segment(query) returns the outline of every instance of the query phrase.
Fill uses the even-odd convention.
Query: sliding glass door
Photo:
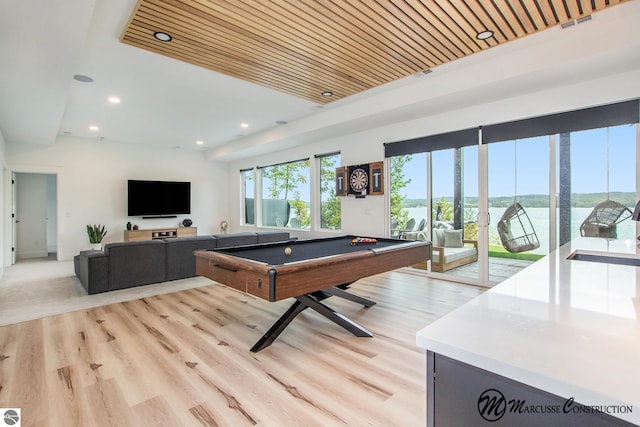
[[[426,193],[427,185],[427,176],[425,172],[427,165],[427,156],[425,152],[416,154],[395,156],[390,159],[390,185],[391,189],[390,208],[390,233],[392,237],[414,240],[429,240],[426,231],[426,224],[428,220],[428,209]]]
[[[417,240],[430,240],[433,244],[432,261],[418,264],[413,267],[464,281],[479,282],[478,261],[479,248],[478,215],[478,129],[472,129],[455,133],[442,138],[436,135],[425,141],[427,148],[441,148],[419,152],[389,156],[390,180],[390,236],[404,239]]]
[[[431,262],[418,266],[437,276],[484,285],[496,284],[512,276],[560,246],[578,237],[621,239],[635,245],[638,225],[629,219],[640,194],[638,190],[640,179],[638,152],[640,104],[638,100],[619,103],[417,138],[385,145],[385,154],[390,160],[391,196],[391,234],[403,238],[432,240],[433,256]],[[420,184],[409,192],[411,182]]]
[[[431,266],[431,272],[443,274],[455,279],[477,281],[479,277],[478,262],[478,173],[478,146],[468,146],[435,151],[431,152],[430,184],[431,238],[433,245],[433,252]]]
[[[488,278],[490,282],[499,282],[513,275],[548,253],[550,248],[550,232],[551,234],[549,185],[550,169],[549,164],[550,140],[547,136],[493,143],[488,145],[488,243]]]
[[[636,142],[637,125],[623,125],[568,133],[558,135],[558,191],[559,196],[558,211],[559,224],[558,231],[558,242],[562,244],[577,237],[596,237],[610,239],[622,239],[634,241],[636,234],[636,224],[629,219],[637,200],[636,176],[637,140]]]

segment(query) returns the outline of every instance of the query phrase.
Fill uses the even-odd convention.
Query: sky
[[[635,155],[636,125],[625,125],[615,127],[575,132],[571,136],[571,157],[572,193],[591,193],[613,191],[635,191]],[[536,137],[528,139],[489,144],[488,154],[489,168],[489,197],[533,194],[549,194],[549,150],[548,137]],[[432,153],[433,175],[433,197],[453,196],[453,150],[441,150]],[[426,153],[412,155],[412,161],[405,166],[405,177],[412,177],[412,181],[405,189],[406,198],[426,198]],[[464,168],[465,196],[477,196],[478,166],[478,146],[464,148]]]

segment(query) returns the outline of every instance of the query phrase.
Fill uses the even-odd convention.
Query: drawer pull
[[[213,267],[215,267],[228,271],[232,272],[236,272],[239,271],[235,268],[227,266],[220,264],[214,264]]]

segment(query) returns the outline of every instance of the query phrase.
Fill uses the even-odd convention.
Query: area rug
[[[0,326],[12,324],[58,314],[90,308],[197,287],[211,285],[211,280],[201,277],[196,277],[154,284],[93,295],[88,295],[75,275],[72,261],[58,261],[49,258],[20,261],[4,269],[0,282]]]

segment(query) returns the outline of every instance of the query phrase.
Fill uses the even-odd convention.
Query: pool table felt
[[[378,243],[362,243],[352,244],[352,240],[356,238],[355,236],[348,236],[325,239],[297,240],[288,242],[248,247],[220,249],[216,251],[243,258],[264,263],[270,265],[280,265],[312,259],[338,255],[365,250],[373,250],[394,245],[409,243],[407,241],[392,239],[376,239]],[[285,252],[286,247],[291,249],[291,254],[287,255]]]

